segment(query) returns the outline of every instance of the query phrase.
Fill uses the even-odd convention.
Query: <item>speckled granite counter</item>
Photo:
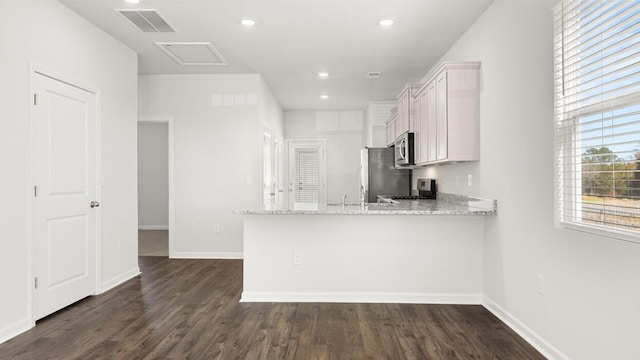
[[[363,206],[359,205],[350,204],[343,207],[339,204],[326,204],[320,205],[318,209],[308,210],[267,210],[266,209],[233,211],[236,213],[246,215],[292,215],[296,214],[321,215],[493,215],[497,213],[497,201],[494,200],[455,194],[438,193],[438,200],[395,200],[391,203],[370,203]]]

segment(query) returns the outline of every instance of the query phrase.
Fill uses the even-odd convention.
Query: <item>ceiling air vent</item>
[[[116,11],[134,26],[143,32],[150,32],[154,33],[163,32],[176,32],[174,28],[154,9],[116,9]]]
[[[224,59],[211,43],[207,42],[156,42],[155,44],[166,53],[180,65],[228,65]]]
[[[371,78],[369,79],[376,78],[380,78],[381,76],[381,72],[368,72],[367,74],[367,78]]]

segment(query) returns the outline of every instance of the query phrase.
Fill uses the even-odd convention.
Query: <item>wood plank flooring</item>
[[[36,327],[0,346],[0,359],[305,359],[545,359],[542,355],[481,306],[384,304],[276,303],[238,303],[242,287],[242,260],[171,260],[159,257],[140,257],[142,275],[102,295],[85,299],[38,322]]]

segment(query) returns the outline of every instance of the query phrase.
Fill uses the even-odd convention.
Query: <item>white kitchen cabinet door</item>
[[[426,118],[427,123],[428,153],[427,158],[429,162],[437,161],[437,140],[436,115],[436,82],[434,81],[427,86],[426,96],[427,110],[427,120]]]
[[[397,122],[398,114],[394,114],[392,118],[388,120],[386,124],[387,130],[387,146],[390,146],[394,144],[396,139],[397,133],[396,128],[397,130]]]
[[[396,122],[396,126],[395,131],[397,136],[403,132],[404,132],[403,119],[408,117],[405,113],[405,108],[403,105],[403,101],[402,97],[398,99],[397,115]]]
[[[394,128],[394,137],[396,137],[403,133],[402,128],[402,122],[400,119],[400,115],[398,112],[394,117],[393,121],[395,125]]]
[[[421,154],[421,139],[422,131],[420,125],[420,117],[421,115],[420,110],[421,110],[419,97],[412,97],[411,100],[413,104],[412,109],[413,114],[412,117],[412,125],[411,130],[414,134],[414,163],[419,164],[423,161]]]
[[[418,164],[428,163],[429,159],[429,146],[430,142],[429,127],[429,119],[428,92],[426,90],[420,92],[416,98],[417,102],[413,104],[418,107],[419,116],[417,118],[419,121],[420,130],[419,135],[416,135],[417,144],[415,148],[420,155],[420,162]]]
[[[390,132],[391,137],[390,141],[390,145],[394,144],[397,137],[401,134],[400,130],[400,126],[399,115],[397,112],[396,114],[394,114],[391,120],[391,134]]]
[[[411,109],[409,92],[405,91],[402,95],[399,102],[398,107],[399,118],[398,118],[400,126],[400,131],[397,135],[410,131],[410,126],[409,124],[411,115]]]
[[[414,101],[413,99],[421,85],[419,84],[407,84],[400,93],[397,98],[398,110],[397,109],[398,117],[396,127],[396,137],[406,132],[415,132],[415,128],[419,125],[414,120],[415,111],[413,109]]]
[[[436,144],[437,142],[436,151],[436,160],[442,160],[447,159],[448,155],[448,113],[447,102],[448,98],[447,87],[447,72],[443,71],[436,79]]]
[[[446,161],[479,161],[479,67],[480,63],[455,63],[448,66],[446,78],[447,96],[446,100],[447,112],[446,118],[447,128],[447,139],[448,143]]]

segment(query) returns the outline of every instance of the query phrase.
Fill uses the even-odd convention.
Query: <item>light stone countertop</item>
[[[495,200],[454,194],[438,193],[438,200],[394,200],[394,203],[369,203],[362,205],[352,204],[348,204],[344,207],[339,204],[320,204],[317,209],[284,210],[280,209],[268,210],[270,209],[244,210],[234,211],[234,213],[246,215],[356,215],[493,215],[497,213],[497,201]]]

